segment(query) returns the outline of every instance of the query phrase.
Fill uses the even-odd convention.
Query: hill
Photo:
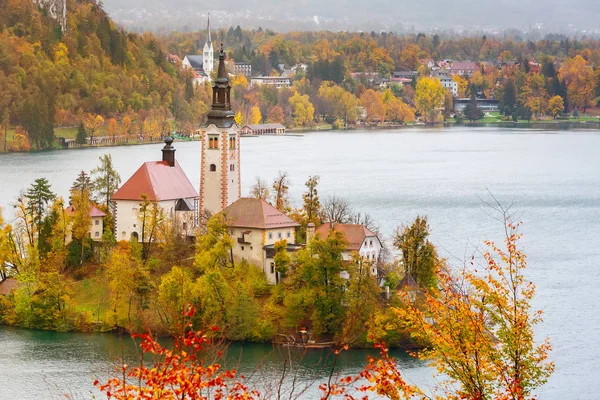
[[[128,115],[132,122],[144,120],[148,115],[156,115],[158,119],[166,120],[173,115],[190,118],[190,96],[185,97],[185,79],[179,79],[177,68],[170,64],[156,39],[150,34],[139,35],[126,32],[111,19],[101,6],[91,1],[67,0],[66,29],[61,26],[61,18],[52,18],[51,4],[36,5],[30,0],[0,0],[0,108],[2,121],[9,120],[12,126],[22,125],[27,132],[33,148],[44,149],[55,145],[54,126],[75,126],[89,114],[107,119]]]

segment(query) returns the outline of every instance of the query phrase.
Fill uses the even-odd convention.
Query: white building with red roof
[[[325,223],[315,230],[315,234],[322,239],[326,238],[332,231],[341,233],[346,241],[346,248],[341,257],[346,261],[351,260],[353,253],[358,253],[362,259],[371,262],[371,274],[377,276],[377,264],[383,246],[376,233],[364,226],[359,224],[351,224]],[[313,236],[310,232],[308,236]]]
[[[95,206],[91,204],[90,210],[91,224],[89,232],[89,236],[92,240],[97,241],[102,241],[102,238],[104,226],[104,218],[107,214],[102,211]],[[74,216],[75,210],[72,205],[65,209],[65,213],[70,217]],[[71,233],[69,229],[67,240],[67,242],[71,242]]]
[[[288,244],[288,251],[293,252],[302,246],[296,245],[295,234],[295,228],[300,225],[264,200],[253,198],[240,198],[223,210],[231,236],[234,242],[232,249],[234,261],[246,260],[250,263],[260,267],[264,270],[267,280],[272,284],[279,283],[279,274],[275,271],[274,258],[275,253],[274,244],[281,240],[286,240]]]
[[[141,224],[141,208],[145,200],[158,205],[167,218],[172,218],[180,229],[183,235],[190,236],[195,233],[198,198],[198,194],[185,173],[175,158],[175,150],[172,145],[173,139],[167,136],[162,152],[162,161],[145,162],[121,187],[112,197],[113,204],[115,208],[115,234],[117,240],[129,240],[133,238],[141,241],[144,235]]]

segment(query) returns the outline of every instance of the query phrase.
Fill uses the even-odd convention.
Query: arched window
[[[95,237],[99,237],[100,235],[100,233],[99,232],[95,232]]]
[[[125,240],[126,238],[126,233],[124,230],[122,233],[122,240]]]
[[[209,139],[209,149],[218,149],[218,137],[214,136],[210,136]]]
[[[136,242],[140,241],[139,240],[139,236],[137,232],[133,232],[131,236],[132,236],[132,240]]]
[[[235,171],[235,165],[234,164],[230,164],[230,171]]]
[[[210,167],[210,172],[216,172],[216,166],[215,164],[211,164]]]

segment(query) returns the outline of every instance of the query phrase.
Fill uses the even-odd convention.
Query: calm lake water
[[[242,141],[242,191],[247,194],[256,176],[270,181],[280,170],[287,171],[291,177],[290,196],[300,206],[303,185],[309,175],[321,175],[320,196],[325,197],[334,193],[347,199],[356,211],[368,212],[378,223],[384,238],[388,238],[398,225],[410,222],[418,214],[429,216],[432,239],[451,264],[460,265],[486,239],[501,240],[502,228],[485,202],[491,200],[489,192],[505,205],[513,204],[512,210],[523,222],[523,245],[528,256],[528,276],[537,284],[538,290],[534,305],[545,311],[545,321],[535,329],[539,339],[549,335],[555,348],[550,357],[556,362],[556,372],[540,393],[541,399],[597,399],[600,391],[600,314],[598,308],[600,293],[600,131],[560,131],[454,127],[442,129],[407,129],[399,131],[314,133],[299,137],[274,137],[246,138]],[[44,398],[68,391],[88,397],[93,377],[108,373],[112,360],[120,354],[123,343],[113,336],[33,332],[0,327],[0,398]],[[143,161],[159,159],[161,144],[129,147],[88,149],[31,154],[0,155],[0,204],[6,209],[18,193],[38,177],[47,176],[56,192],[66,197],[71,184],[81,169],[88,171],[96,165],[101,154],[110,153],[124,181]],[[263,373],[275,380],[277,363],[270,346],[245,346],[240,366],[248,372],[267,359],[270,363]],[[176,142],[176,157],[197,187],[199,180],[199,142]],[[410,378],[425,385],[433,384],[430,372],[419,363],[402,358],[403,366]],[[367,353],[355,352],[341,365],[345,373],[359,370]],[[320,371],[312,363],[307,363],[306,371]],[[235,347],[230,353],[239,355]]]

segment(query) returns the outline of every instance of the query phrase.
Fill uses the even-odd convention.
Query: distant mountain
[[[204,19],[209,10],[215,18],[216,25],[224,27],[239,24],[246,28],[259,26],[276,30],[323,29],[407,31],[413,29],[429,29],[433,28],[476,31],[512,28],[524,30],[541,28],[560,32],[599,30],[597,22],[600,17],[600,2],[593,0],[576,0],[569,2],[554,0],[537,1],[505,0],[457,0],[450,2],[439,0],[410,1],[374,0],[305,0],[292,2],[276,0],[232,0],[223,2],[182,0],[169,1],[157,0],[104,0],[105,8],[120,22],[140,28],[165,28],[174,30],[195,29],[204,24]]]

